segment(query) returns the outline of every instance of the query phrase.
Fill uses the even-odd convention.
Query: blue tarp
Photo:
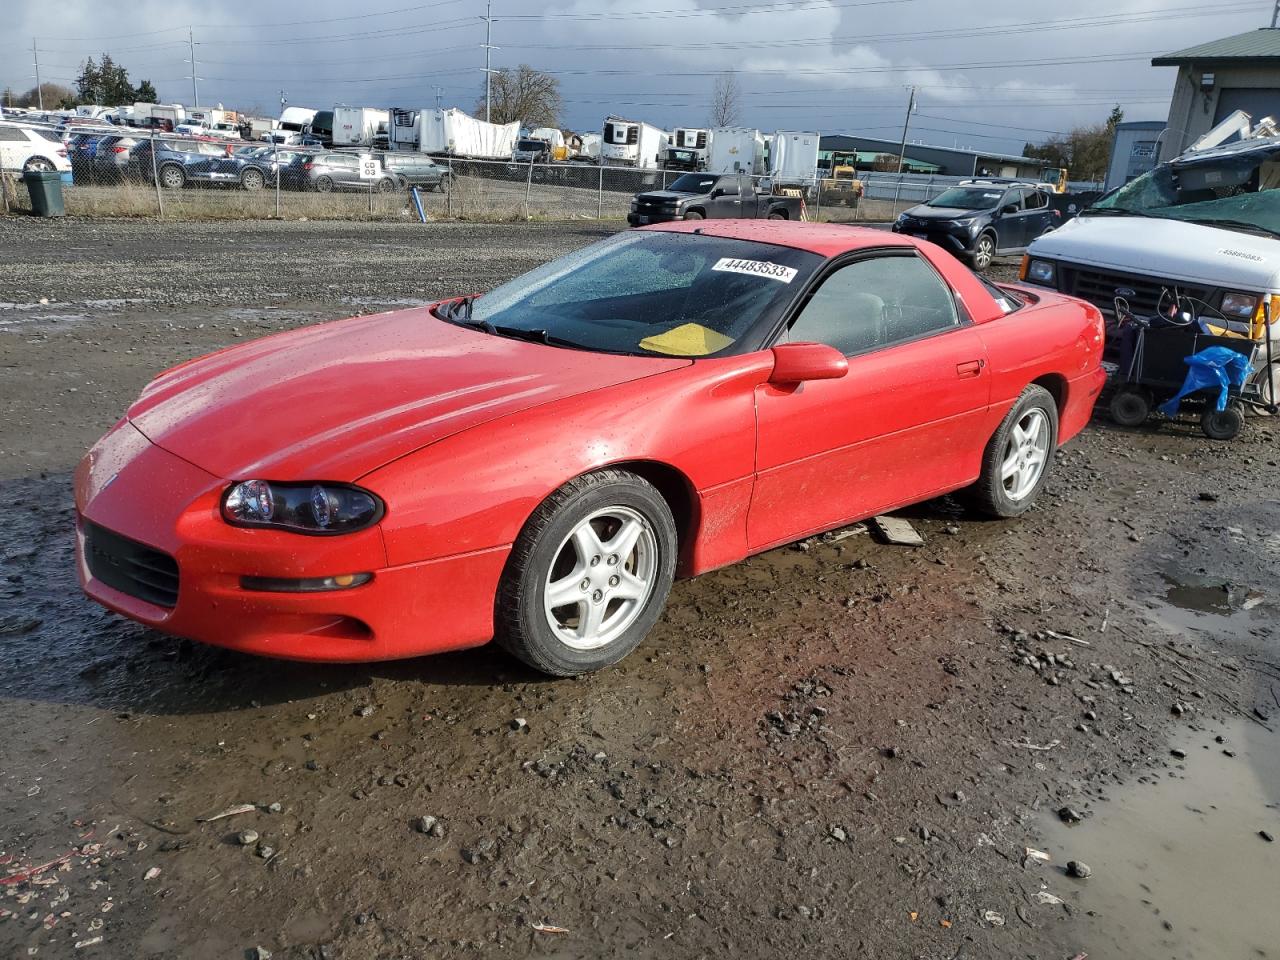
[[[1213,346],[1187,357],[1185,361],[1189,368],[1183,385],[1177,394],[1158,408],[1163,413],[1169,416],[1176,416],[1182,398],[1203,390],[1217,390],[1216,409],[1221,412],[1226,409],[1230,387],[1242,388],[1252,371],[1252,365],[1248,357],[1227,347]]]

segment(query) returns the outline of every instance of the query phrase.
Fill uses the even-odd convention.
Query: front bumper
[[[492,637],[494,599],[509,546],[389,567],[380,526],[344,536],[322,537],[234,527],[222,521],[218,503],[226,482],[152,444],[124,420],[92,449],[76,470],[76,561],[81,584],[88,597],[127,617],[162,632],[244,652],[285,659],[346,662],[395,659],[480,645]],[[86,530],[89,523],[171,557],[177,566],[176,602],[166,607],[95,577],[86,554]],[[243,589],[241,577],[311,578],[371,572],[370,582],[350,589],[311,593],[268,592]]]
[[[677,211],[665,210],[643,210],[629,213],[627,220],[630,226],[639,226],[679,221],[684,219],[683,214]]]
[[[954,255],[963,255],[971,252],[976,234],[971,234],[962,228],[943,228],[927,224],[917,223],[907,224],[893,223],[892,232],[916,237],[936,244]]]

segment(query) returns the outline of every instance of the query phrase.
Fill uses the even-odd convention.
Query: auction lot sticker
[[[797,269],[769,262],[735,258],[722,258],[712,267],[714,271],[732,272],[763,277],[780,281],[789,284],[797,274]]]

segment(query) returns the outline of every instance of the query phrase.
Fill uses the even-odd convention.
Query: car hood
[[[1173,220],[1122,216],[1079,216],[1031,243],[1029,255],[1121,272],[1217,287],[1236,288],[1248,292],[1264,292],[1275,286],[1280,265],[1280,240],[1236,231]]]
[[[690,360],[622,356],[559,348],[494,336],[441,321],[425,307],[332,322],[272,336],[188,362],[163,373],[149,385],[126,416],[154,444],[223,479],[353,480],[391,461],[460,431],[543,404],[685,366]]]
[[[698,195],[690,192],[680,192],[669,190],[662,190],[660,191],[651,191],[638,194],[638,198],[655,201],[677,201],[686,199]]]
[[[905,214],[912,218],[926,220],[945,220],[966,219],[987,212],[982,210],[969,210],[962,208],[934,207],[926,205],[919,205],[906,210]]]

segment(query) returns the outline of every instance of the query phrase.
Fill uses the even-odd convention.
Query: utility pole
[[[437,85],[433,88],[435,89],[436,105],[437,109],[441,109],[442,105],[443,87]]]
[[[278,92],[280,92],[280,102],[281,114],[283,112],[287,103],[288,103],[286,91],[282,89]]]
[[[191,74],[190,78],[192,82],[193,92],[193,107],[199,107],[197,67],[195,52],[195,42],[193,36],[193,30],[189,27],[189,41],[190,60],[183,61],[191,63]]]
[[[1271,24],[1271,28],[1275,29],[1280,21],[1280,0],[1277,0],[1273,12]]]
[[[492,27],[492,0],[486,0],[486,14],[483,18],[486,24],[486,37],[483,46],[485,50],[485,100],[486,122],[491,122],[491,79],[494,72],[491,68],[491,54],[494,49],[501,49],[491,44],[492,37],[491,33]]]
[[[916,88],[913,84],[910,88],[909,102],[905,118],[899,158],[898,171],[899,176],[902,174],[905,162],[905,147],[907,143],[908,134],[911,115],[916,109]]]
[[[39,109],[43,111],[43,102],[41,84],[39,70],[37,42],[35,37],[33,37],[33,59],[38,102]]]

